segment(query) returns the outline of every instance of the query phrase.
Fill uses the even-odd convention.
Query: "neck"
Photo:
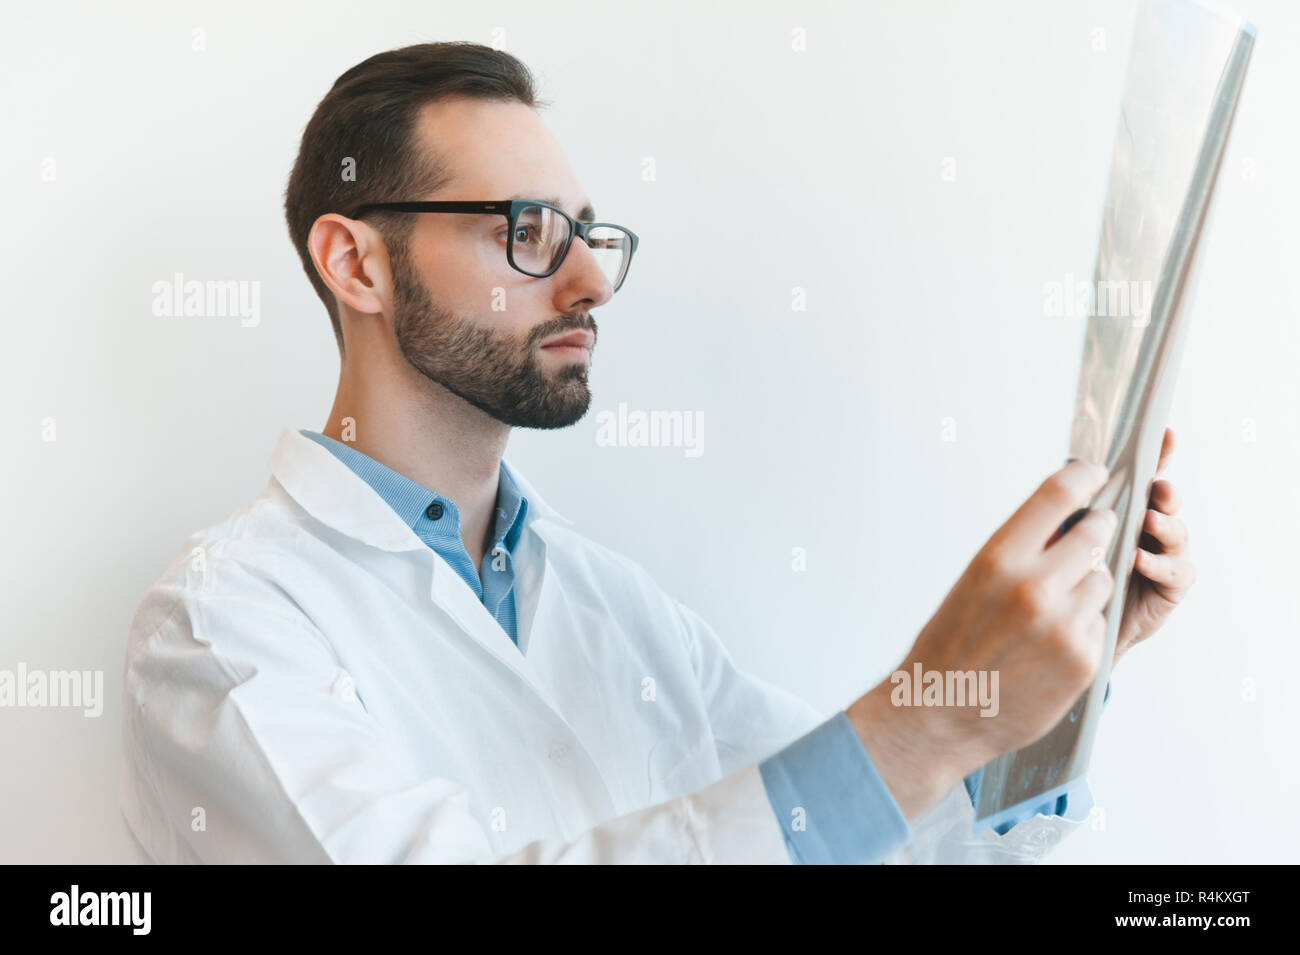
[[[348,355],[343,363],[334,404],[322,433],[347,444],[410,479],[454,501],[460,515],[462,540],[475,566],[479,568],[493,529],[501,461],[511,429],[419,373],[399,354],[394,357],[391,350],[373,349],[357,355],[365,346],[364,342],[350,343]]]

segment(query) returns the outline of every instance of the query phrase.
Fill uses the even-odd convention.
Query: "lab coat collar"
[[[290,427],[285,427],[269,462],[272,475],[305,510],[322,523],[364,543],[389,551],[419,550],[428,547],[378,493],[326,448]],[[507,459],[502,464],[528,501],[525,529],[542,518],[569,526],[573,523],[547,504],[538,492]]]

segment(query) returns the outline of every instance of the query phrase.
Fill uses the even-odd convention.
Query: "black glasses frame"
[[[605,222],[581,222],[556,206],[537,200],[502,200],[498,201],[407,201],[363,204],[349,218],[359,218],[371,211],[391,211],[413,213],[427,212],[469,214],[495,214],[504,216],[508,219],[509,236],[507,248],[507,259],[512,268],[531,277],[543,278],[554,274],[565,261],[575,237],[580,237],[590,245],[588,237],[590,230],[599,227],[613,228],[625,233],[630,239],[629,249],[613,289],[616,293],[624,282],[639,241],[637,235],[625,227]],[[527,270],[516,263],[514,256],[515,229],[522,209],[539,206],[550,209],[564,218],[569,223],[569,236],[555,264],[545,272],[539,273]]]

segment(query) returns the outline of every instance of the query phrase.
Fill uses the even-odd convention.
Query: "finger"
[[[995,534],[990,544],[999,548],[1004,546],[1013,551],[1022,551],[1027,554],[1039,552],[1053,536],[1060,524],[1076,510],[1087,506],[1093,495],[1104,485],[1107,474],[1101,466],[1080,460],[1073,460],[1047,478]]]
[[[1160,479],[1153,482],[1149,495],[1149,506],[1167,515],[1175,515],[1182,505],[1181,495],[1172,483],[1164,479]]]
[[[1104,566],[1099,570],[1089,572],[1071,592],[1070,602],[1074,611],[1080,614],[1101,614],[1108,605],[1114,590],[1114,580],[1108,569]]]
[[[1078,611],[1073,625],[1077,628],[1074,639],[1078,641],[1081,649],[1085,649],[1094,660],[1100,660],[1105,642],[1107,627],[1106,617],[1101,610]],[[1092,605],[1096,606],[1098,594],[1089,594],[1086,599]]]
[[[1175,447],[1175,438],[1172,429],[1166,428],[1163,436],[1162,445],[1155,474],[1159,476],[1164,470]]]
[[[1073,589],[1086,575],[1105,566],[1106,555],[1118,523],[1116,514],[1110,509],[1094,509],[1089,512],[1045,551],[1044,558],[1047,584],[1061,592]]]
[[[1186,591],[1194,583],[1196,574],[1195,567],[1189,558],[1166,555],[1158,555],[1142,549],[1137,549],[1134,569],[1153,584],[1167,593],[1180,593]]]
[[[1159,545],[1159,550],[1152,552],[1167,556],[1181,556],[1187,548],[1188,538],[1188,530],[1185,523],[1179,518],[1150,508],[1146,513],[1142,529]]]

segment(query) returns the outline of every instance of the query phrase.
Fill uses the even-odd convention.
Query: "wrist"
[[[911,821],[932,806],[973,768],[966,768],[966,760],[961,759],[961,747],[955,745],[951,732],[941,725],[941,712],[930,708],[895,706],[891,700],[891,684],[882,682],[847,708],[845,712],[863,747],[906,818]]]

